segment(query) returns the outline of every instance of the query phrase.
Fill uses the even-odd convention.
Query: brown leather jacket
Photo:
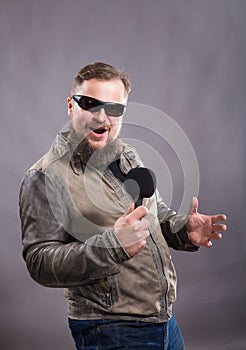
[[[64,288],[68,304],[68,316],[73,319],[98,319],[102,318],[136,320],[159,322],[167,321],[170,317],[172,305],[176,297],[176,274],[170,255],[168,246],[180,250],[196,251],[198,249],[189,241],[185,226],[175,233],[169,229],[182,219],[164,204],[157,191],[151,198],[145,199],[143,204],[148,207],[151,224],[150,235],[145,248],[134,257],[129,257],[119,242],[113,230],[114,223],[129,207],[130,199],[120,182],[108,168],[101,171],[92,166],[84,167],[79,156],[72,150],[71,143],[63,133],[57,135],[56,141],[48,153],[29,169],[23,180],[20,191],[20,213],[22,226],[23,248],[23,255],[32,278],[43,286]],[[122,172],[126,173],[132,168],[142,164],[134,148],[120,141],[120,165]]]

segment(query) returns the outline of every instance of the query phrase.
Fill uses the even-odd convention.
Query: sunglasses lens
[[[84,109],[84,110],[88,110],[93,109],[99,106],[101,104],[99,103],[98,102],[98,101],[92,98],[86,96],[82,96],[80,99],[79,103],[80,107]]]
[[[100,101],[91,97],[75,95],[76,96],[73,96],[74,99],[82,109],[86,110],[90,110],[92,112],[96,112],[100,110],[102,108],[104,108],[106,114],[109,116],[119,117],[123,114],[125,110],[125,106],[121,104],[117,103],[105,102]]]
[[[113,104],[108,104],[104,105],[104,108],[107,115],[112,116],[118,117],[122,115],[124,112],[125,106],[120,104],[115,104],[111,103]]]

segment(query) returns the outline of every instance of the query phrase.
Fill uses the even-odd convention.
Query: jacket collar
[[[68,138],[69,132],[65,131],[67,132],[62,132],[58,134],[55,141],[55,145],[54,149],[56,150],[56,154],[60,156],[65,155],[68,151],[71,155],[71,159],[70,164],[72,169],[75,174],[80,175],[84,172],[84,164],[82,163],[80,155],[76,151],[74,146],[70,139]],[[123,173],[128,174],[129,170],[135,167],[143,165],[135,149],[131,146],[125,143],[119,138],[119,143],[122,149],[120,156],[120,167]]]

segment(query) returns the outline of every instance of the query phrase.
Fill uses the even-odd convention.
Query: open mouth
[[[108,129],[104,127],[99,127],[101,128],[93,129],[95,128],[90,128],[90,129],[92,133],[92,134],[97,135],[102,137],[104,133],[105,133],[109,130]]]
[[[105,128],[99,128],[94,130],[93,129],[94,133],[98,134],[102,134],[108,130]]]

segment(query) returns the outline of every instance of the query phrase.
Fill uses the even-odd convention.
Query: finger
[[[142,234],[142,239],[141,240],[143,240],[143,239],[146,240],[150,235],[150,233],[148,229],[146,230],[144,230]]]
[[[130,213],[127,216],[128,221],[134,221],[139,220],[148,214],[148,210],[147,208],[143,206],[139,206]]]
[[[221,237],[223,237],[221,233],[214,233],[212,234],[210,239],[215,240],[219,240],[223,238]]]
[[[208,241],[206,243],[205,241],[205,245],[204,243],[205,247],[209,248],[212,247],[212,240],[219,240],[223,238],[222,234],[213,233]]]
[[[145,238],[147,233],[149,235],[150,222],[147,220],[143,219],[141,220],[135,221],[135,222],[128,226],[129,231],[130,233],[130,237],[136,237],[140,239],[143,237],[143,233],[144,231],[144,236]]]
[[[197,214],[198,206],[198,201],[197,197],[193,197],[192,199],[192,203],[191,206],[192,210],[191,213],[193,214]]]
[[[210,240],[208,241],[207,242],[205,245],[207,248],[211,248],[212,246],[212,241]]]
[[[150,221],[149,221],[145,219],[140,220],[142,221],[138,221],[137,226],[139,229],[140,230],[145,231],[143,230],[148,230],[150,227]]]
[[[144,240],[142,241],[137,243],[137,247],[136,247],[138,251],[138,252],[143,249],[146,245],[147,241],[146,243],[146,240]]]
[[[212,231],[213,233],[226,231],[227,230],[227,226],[223,224],[213,224],[212,227]]]
[[[125,247],[127,247],[132,246],[141,242],[147,239],[149,236],[150,235],[149,230],[145,230],[137,233],[139,234],[133,235],[127,239],[124,239],[123,243]]]
[[[132,212],[135,208],[135,206],[134,201],[131,201],[130,205],[126,211],[123,216],[126,216]]]
[[[213,224],[219,222],[227,221],[225,220],[227,219],[225,214],[217,214],[219,215],[215,215],[211,217],[211,220]]]
[[[136,245],[135,245],[128,247],[125,248],[128,254],[132,257],[139,253],[146,245],[146,240],[144,240],[142,241]]]
[[[138,220],[134,220],[127,218],[128,223],[126,227],[124,228],[125,232],[132,232],[131,236],[135,234],[137,234],[141,235],[141,232],[147,230],[149,230],[150,226],[151,225],[149,220],[142,218],[144,219]]]
[[[140,244],[139,246],[140,250],[144,248],[146,245],[147,241],[145,240],[143,240]]]

